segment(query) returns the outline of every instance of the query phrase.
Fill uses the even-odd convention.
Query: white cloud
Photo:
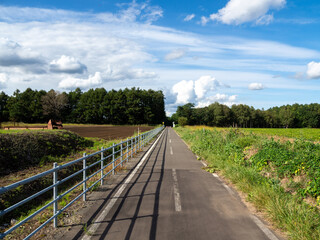
[[[78,87],[84,89],[92,87],[96,87],[101,85],[106,82],[119,81],[138,79],[148,79],[157,77],[156,73],[152,72],[147,72],[141,69],[134,69],[129,66],[124,66],[120,67],[108,65],[106,70],[103,72],[97,72],[93,75],[91,75],[86,79],[71,77],[66,78],[59,82],[59,88],[66,89],[73,89]]]
[[[210,20],[211,19],[204,16],[203,17],[202,15],[201,20],[200,22],[202,26],[203,24],[203,26],[207,24]]]
[[[232,95],[230,96],[226,94],[222,94],[218,93],[216,94],[208,97],[201,101],[200,100],[196,106],[198,108],[202,108],[208,106],[213,103],[216,102],[220,102],[218,103],[224,104],[228,106],[230,106],[236,103],[237,99],[237,95]]]
[[[81,74],[87,71],[87,67],[78,60],[76,58],[68,56],[63,55],[57,60],[53,60],[50,64],[50,70],[51,72],[62,73],[71,73],[69,74],[77,73]]]
[[[218,81],[213,77],[208,75],[209,76],[202,76],[198,79],[194,81],[192,80],[189,81],[183,80],[173,85],[172,90],[172,94],[176,94],[176,98],[175,105],[181,104],[194,103],[199,104],[199,102],[204,101],[206,102],[209,101],[206,97],[207,94],[211,92],[216,90],[218,87],[225,86]]]
[[[0,89],[4,89],[6,87],[7,79],[7,75],[3,73],[0,73]]]
[[[253,90],[262,90],[266,87],[262,84],[260,83],[251,83],[250,85],[249,83],[248,89]]]
[[[157,74],[154,72],[149,72],[145,71],[142,69],[134,69],[129,67],[131,66],[114,66],[108,65],[107,69],[104,74],[104,79],[106,79],[106,81],[118,81],[130,79],[149,79],[156,78]]]
[[[181,58],[186,55],[186,49],[185,49],[179,48],[181,49],[176,49],[172,51],[165,56],[165,60],[169,61],[172,60],[173,60]]]
[[[38,64],[42,64],[43,60],[41,59],[40,55],[28,48],[22,47],[21,45],[14,41],[12,41],[7,38],[0,38],[0,66],[7,67],[18,66],[22,66]]]
[[[95,75],[90,75],[87,79],[83,79],[79,78],[69,77],[59,82],[59,88],[63,89],[67,89],[69,90],[74,89],[79,87],[80,88],[87,89],[91,87],[96,87],[101,85],[102,83],[102,79],[101,74],[100,72],[96,72]]]
[[[112,22],[125,23],[131,23],[135,21],[140,21],[149,24],[157,20],[163,16],[163,10],[158,6],[152,6],[147,3],[138,3],[134,1],[126,4],[118,4],[120,10],[116,13],[102,13],[96,14],[88,12],[77,12],[59,9],[55,10],[39,8],[23,7],[25,8],[16,7],[12,7],[0,6],[0,20],[7,22],[19,22],[34,21],[45,22],[49,21],[54,22],[58,21],[67,22],[72,22],[76,19],[82,19],[89,22],[96,21]]]
[[[37,74],[33,68],[39,64],[33,64],[5,67],[0,65],[0,71],[8,75],[6,92],[13,92],[18,86],[22,90],[28,87],[48,90],[52,88],[56,88],[58,84],[67,86],[101,86],[107,89],[117,89],[134,86],[144,88],[158,89],[166,86],[170,87],[182,79],[193,79],[194,89],[187,97],[192,102],[196,103],[200,101],[204,102],[208,96],[217,94],[211,90],[201,94],[199,90],[196,95],[196,81],[200,76],[211,75],[214,68],[216,78],[231,85],[232,89],[225,90],[228,96],[243,91],[243,87],[255,81],[262,82],[271,88],[285,89],[312,88],[315,81],[302,85],[284,77],[274,81],[271,76],[277,74],[287,77],[291,73],[306,71],[305,60],[310,61],[319,57],[320,52],[312,49],[292,46],[288,44],[279,42],[219,35],[211,33],[198,34],[146,23],[147,19],[142,17],[145,11],[133,13],[128,12],[110,13],[77,12],[51,9],[19,8],[0,7],[0,31],[2,36],[12,40],[20,45],[27,52],[42,53],[30,59],[42,59],[45,73]],[[49,63],[54,59],[58,61],[62,55],[74,57],[87,66],[88,73],[71,79],[74,84],[67,84],[65,73],[51,73]],[[173,49],[181,49],[188,53],[188,57],[184,57],[182,50],[179,56],[183,55],[179,61],[165,62],[163,57]],[[96,71],[100,73],[101,81],[89,81],[89,75],[95,76]],[[178,90],[174,94],[171,89],[173,105],[177,101]],[[193,56],[199,56],[198,61],[192,60]],[[182,96],[178,96],[181,102],[185,102]],[[4,20],[7,16],[11,21]],[[155,8],[154,15],[157,16]]]
[[[145,3],[138,3],[135,1],[132,2],[127,4],[119,4],[119,6],[128,6],[128,8],[122,9],[118,15],[118,18],[125,22],[134,22],[140,20],[150,24],[151,23],[155,21],[156,21],[163,16],[163,10],[158,6],[150,6],[149,4]]]
[[[195,97],[194,94],[194,83],[191,79],[190,81],[183,80],[173,85],[172,90],[173,93],[177,94],[176,104],[186,104],[190,102],[193,102]]]
[[[201,99],[205,97],[205,95],[208,91],[212,91],[216,89],[216,87],[220,87],[220,83],[213,77],[209,76],[202,76],[197,80],[195,81],[194,86],[195,93],[198,99]]]
[[[228,99],[229,102],[235,102],[237,98],[237,95],[231,95],[233,96],[229,96]]]
[[[299,59],[306,59],[318,56],[319,54],[318,52],[313,50],[292,46],[285,44],[277,42],[269,41],[241,39],[238,39],[238,44],[236,44],[236,41],[231,44],[225,43],[227,49],[238,51],[241,54],[246,55],[272,57],[282,58]]]
[[[319,79],[320,77],[320,62],[315,62],[313,61],[309,63],[307,67],[308,67],[307,72],[307,74],[308,78],[313,79]]]
[[[191,15],[187,15],[184,19],[184,21],[191,21],[195,16],[195,14],[189,14]]]
[[[217,21],[221,22],[225,24],[231,24],[238,25],[247,22],[257,21],[261,23],[261,21],[265,23],[269,22],[272,20],[270,16],[266,15],[269,10],[282,8],[286,4],[286,0],[261,0],[257,1],[251,0],[230,0],[225,7],[219,10],[218,13],[212,14],[210,16],[211,21]]]
[[[274,19],[273,15],[265,15],[261,17],[256,20],[256,24],[259,25],[269,25]]]

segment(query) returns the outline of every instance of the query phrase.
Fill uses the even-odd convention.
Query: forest
[[[2,91],[0,94],[0,122],[12,121],[13,122],[36,123],[42,123],[46,122],[50,119],[61,120],[65,123],[80,123],[103,124],[113,124],[117,125],[128,124],[161,124],[165,119],[164,96],[162,91],[144,90],[137,88],[107,91],[103,88],[90,89],[84,93],[78,88],[68,93],[64,92],[61,93],[54,90],[47,91],[41,90],[40,91],[29,88],[22,92],[16,90],[11,97]]]
[[[207,107],[201,108],[195,108],[193,103],[189,103],[178,107],[176,113],[172,115],[171,120],[182,125],[186,124],[191,125],[202,125],[222,127],[228,127],[259,128],[320,128],[320,104],[315,103],[309,104],[300,104],[286,105],[278,107],[275,107],[265,110],[256,109],[243,104],[228,106],[215,102]]]
[[[168,125],[172,122],[193,125],[202,125],[222,127],[267,128],[320,128],[320,104],[316,103],[308,104],[296,104],[270,108],[266,110],[262,109],[256,109],[247,105],[241,104],[229,106],[216,102],[204,108],[195,108],[194,104],[190,103],[178,107],[176,112],[166,121],[164,100],[165,98],[162,91],[144,90],[137,88],[107,91],[103,88],[91,89],[83,93],[79,88],[67,93],[51,90],[47,92],[43,90],[33,90],[29,88],[22,92],[16,90],[11,97],[4,92],[0,92],[0,122],[12,121],[13,122],[36,123],[44,123],[51,119],[61,120],[65,123],[69,123],[112,124],[116,125],[131,124],[158,124],[165,121]]]

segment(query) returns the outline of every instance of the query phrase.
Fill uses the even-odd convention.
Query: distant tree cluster
[[[29,88],[22,92],[17,89],[11,97],[3,92],[0,93],[0,122],[9,121],[31,123],[39,123],[46,122],[50,119],[62,120],[63,122],[74,123],[113,124],[159,124],[165,120],[164,97],[162,91],[136,89],[136,88],[120,90],[115,90],[107,91],[103,88],[91,89],[86,92],[82,92],[79,88],[68,93],[64,92],[62,93],[52,90],[48,92],[42,90],[38,91]]]
[[[320,104],[315,103],[309,104],[299,104],[287,105],[279,107],[275,107],[265,110],[255,109],[246,105],[241,104],[237,105],[233,105],[230,107],[216,102],[204,108],[194,108],[194,105],[190,103],[178,107],[176,113],[172,115],[171,120],[177,123],[179,122],[179,118],[183,117],[187,119],[187,124],[192,125],[204,125],[222,127],[228,127],[230,126],[248,128],[246,127],[257,128],[302,128],[306,127],[311,128],[320,128]]]

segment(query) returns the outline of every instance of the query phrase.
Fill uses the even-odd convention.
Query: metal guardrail
[[[86,199],[86,193],[89,191],[99,183],[103,186],[104,178],[111,174],[115,175],[115,170],[126,161],[127,161],[140,149],[157,135],[164,127],[160,127],[126,140],[107,148],[103,148],[99,151],[98,151],[87,156],[85,152],[83,157],[62,165],[54,163],[52,169],[4,187],[0,187],[0,195],[3,194],[20,186],[34,181],[51,174],[53,175],[53,183],[49,186],[17,203],[5,209],[0,211],[0,217],[25,204],[39,196],[51,190],[53,191],[53,200],[49,202],[24,219],[13,226],[5,232],[0,234],[0,240],[15,230],[50,206],[53,206],[53,215],[36,229],[28,235],[25,239],[29,239],[45,226],[53,220],[53,226],[57,228],[58,222],[58,215],[70,206],[82,196],[84,202]],[[58,201],[81,185],[82,185],[82,192],[62,208],[58,210]],[[82,161],[83,165],[82,170],[79,170],[64,178],[59,180],[58,176],[58,172]],[[82,174],[82,180],[64,192],[59,194],[58,189],[59,185],[60,185],[80,174]],[[100,168],[87,177],[88,170],[100,163]],[[90,179],[99,174],[100,172],[100,178],[88,187],[87,184]],[[94,162],[89,165],[87,164],[87,160],[95,156],[99,156],[100,160]],[[106,152],[108,155],[104,156]],[[107,170],[111,167],[111,170]]]

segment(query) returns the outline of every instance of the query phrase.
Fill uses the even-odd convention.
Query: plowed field
[[[70,125],[72,126],[64,126],[64,129],[69,130],[78,134],[83,137],[96,137],[108,140],[126,138],[131,136],[138,132],[138,130],[141,132],[147,131],[152,129],[155,127],[149,126],[98,126],[94,125],[82,126],[74,126]]]

